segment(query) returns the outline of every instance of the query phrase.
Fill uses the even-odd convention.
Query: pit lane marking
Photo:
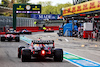
[[[64,51],[64,55],[67,55],[67,54],[72,55],[73,57],[69,57],[69,58],[67,57],[67,60],[66,57],[63,59],[75,65],[80,67],[100,67],[100,63],[97,62],[80,56],[72,53]],[[77,58],[78,56],[80,59]],[[74,57],[74,56],[76,56]],[[76,57],[76,58],[75,57]],[[72,59],[73,58],[73,59]]]
[[[70,41],[68,39],[64,39],[68,42]]]

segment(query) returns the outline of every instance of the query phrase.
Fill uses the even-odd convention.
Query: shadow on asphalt
[[[27,62],[52,62],[55,63],[53,62],[61,63],[65,63],[63,62],[67,63],[65,62],[70,63],[68,61],[64,61],[64,59],[62,62],[54,61],[54,60],[50,58],[51,59],[39,59],[35,58],[30,60],[24,61]]]

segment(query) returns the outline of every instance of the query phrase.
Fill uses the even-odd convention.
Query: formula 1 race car
[[[21,34],[32,34],[32,32],[25,29],[22,30],[18,32]]]
[[[54,29],[49,28],[45,30],[43,31],[45,32],[54,32]]]
[[[27,47],[23,46],[19,46],[18,49],[18,58],[21,58],[22,63],[23,62],[31,60],[31,57],[35,57],[35,58],[39,57],[40,58],[44,58],[49,57],[54,59],[54,61],[57,61],[62,62],[63,60],[63,49],[56,49],[54,45],[54,40],[39,40],[41,41],[37,40],[33,40],[33,42],[31,43],[32,44]]]
[[[15,40],[17,42],[21,41],[20,40],[19,33],[12,31],[7,32],[5,35],[1,35],[1,41],[6,41],[6,40],[10,41]]]
[[[12,34],[19,35],[21,33],[17,32],[16,31],[16,30],[11,29],[7,31],[6,34]]]

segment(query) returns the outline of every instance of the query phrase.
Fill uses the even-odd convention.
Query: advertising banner
[[[100,0],[91,0],[93,1],[89,1],[81,4],[75,5],[70,7],[64,8],[63,12],[63,16],[74,14],[76,14],[86,12],[98,10],[100,10]]]
[[[48,19],[54,20],[59,19],[60,15],[50,14],[31,14],[31,18],[37,19],[41,20]]]

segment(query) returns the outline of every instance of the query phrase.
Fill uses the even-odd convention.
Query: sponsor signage
[[[16,11],[16,13],[33,13],[40,14],[40,11]]]
[[[13,4],[13,28],[16,29],[16,14],[21,13],[25,13],[25,14],[27,13],[30,14],[28,13],[33,14],[40,14],[41,12],[41,5],[28,4]]]
[[[48,14],[31,14],[31,18],[43,20],[44,19],[57,19],[61,16],[60,15]]]
[[[41,5],[32,5],[22,4],[20,5],[16,5],[17,9],[16,7],[16,10],[29,11],[41,11]]]
[[[70,7],[64,8],[63,12],[63,16],[68,15],[81,13],[86,12],[98,10],[100,9],[100,0],[92,0],[94,1],[89,1],[81,4],[75,5]]]
[[[35,5],[23,4],[17,4],[15,5],[16,9],[16,13],[29,13],[40,14],[41,12],[41,5]]]

